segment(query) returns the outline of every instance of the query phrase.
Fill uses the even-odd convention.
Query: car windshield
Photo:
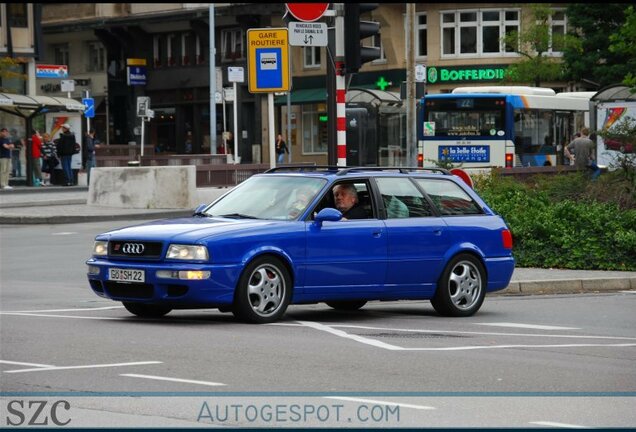
[[[300,216],[326,183],[325,179],[307,177],[268,175],[251,177],[237,186],[225,196],[203,212],[210,217],[215,217],[261,219],[294,220]]]

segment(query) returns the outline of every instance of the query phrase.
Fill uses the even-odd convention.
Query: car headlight
[[[192,260],[208,260],[209,258],[208,252],[206,247],[204,246],[187,245],[171,244],[168,249],[166,256],[167,259]]]
[[[93,255],[96,256],[106,256],[108,253],[108,242],[106,241],[95,241],[94,244],[93,251]]]

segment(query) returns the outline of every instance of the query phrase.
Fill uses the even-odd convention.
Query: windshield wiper
[[[220,217],[226,218],[239,219],[259,219],[259,218],[254,216],[238,213],[231,213],[233,214],[220,215]]]
[[[210,215],[204,212],[196,212],[191,216],[196,217],[210,217]]]

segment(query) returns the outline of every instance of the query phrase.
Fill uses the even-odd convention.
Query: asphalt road
[[[237,323],[232,315],[213,310],[175,311],[159,321],[132,317],[120,304],[96,297],[87,285],[84,265],[96,233],[122,225],[121,221],[67,225],[5,226],[0,230],[0,374],[2,425],[27,424],[36,411],[28,402],[43,401],[49,423],[55,419],[74,427],[103,426],[208,427],[212,425],[261,427],[636,427],[636,292],[539,296],[488,296],[478,315],[463,319],[440,318],[428,302],[403,302],[371,303],[356,313],[337,312],[322,304],[290,307],[283,322],[262,326]]]

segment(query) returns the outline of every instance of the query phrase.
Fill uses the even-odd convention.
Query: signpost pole
[[[233,102],[233,129],[234,133],[233,134],[234,160],[234,164],[238,163],[238,136],[237,107],[238,96],[237,91],[237,83],[236,80],[233,84],[234,97]]]
[[[338,3],[334,5],[337,9],[337,14],[335,18],[335,43],[336,51],[335,55],[336,91],[337,138],[337,154],[338,166],[347,166],[346,129],[346,96],[344,53],[345,49],[344,45],[344,18],[343,14],[344,8],[344,3]]]
[[[269,148],[270,164],[270,168],[274,168],[276,166],[275,143],[275,133],[274,110],[274,93],[269,91],[268,96],[268,118],[269,140]]]
[[[144,155],[144,141],[145,121],[145,117],[141,117],[141,147],[140,154],[142,158]]]

